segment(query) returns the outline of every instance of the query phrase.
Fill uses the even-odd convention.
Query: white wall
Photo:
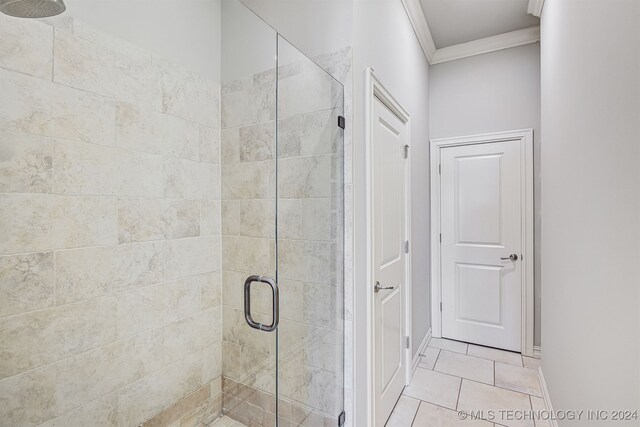
[[[535,252],[535,345],[540,345],[540,264],[540,147],[540,45],[537,43],[434,65],[430,68],[430,85],[429,118],[431,138],[451,137],[492,132],[530,128],[534,128],[534,184],[535,236],[534,240]]]
[[[352,30],[353,0],[240,0],[278,31],[285,38],[296,47],[310,57],[337,51],[342,48],[351,44]]]
[[[428,128],[429,124],[428,103],[428,84],[429,66],[418,42],[406,13],[400,0],[362,0],[354,2],[354,70],[354,218],[365,218],[364,119],[365,69],[372,66],[376,75],[402,106],[411,116],[412,186],[412,234],[411,239],[413,262],[412,280],[413,284],[413,352],[417,350],[429,327],[429,311],[430,305],[428,287],[429,275],[429,181]],[[365,221],[355,221],[355,247],[359,249],[354,252],[355,283],[355,301],[364,301],[367,292],[371,292],[371,286],[366,282]],[[366,410],[367,368],[366,363],[358,363],[355,367],[357,416],[362,415],[362,409]],[[356,330],[355,343],[356,348],[365,348],[365,335]],[[356,323],[367,324],[362,311],[355,311]],[[357,418],[354,425],[368,425],[364,419]]]
[[[93,25],[112,35],[128,41],[189,69],[207,78],[220,82],[220,0],[67,0],[67,14]]]
[[[556,0],[545,2],[542,19],[542,125],[544,130],[542,152],[542,204],[544,212],[542,224],[542,275],[544,316],[542,320],[543,369],[554,409],[620,409],[637,410],[640,403],[639,378],[640,350],[639,299],[640,273],[640,3],[636,0]]]

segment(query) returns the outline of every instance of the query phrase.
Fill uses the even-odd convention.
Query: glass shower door
[[[237,0],[224,0],[222,6],[221,163],[222,199],[221,204],[223,337],[222,362],[223,414],[247,426],[276,426],[277,362],[274,307],[278,300],[274,292],[276,276],[275,251],[276,220],[275,177],[276,155],[276,65],[277,33]]]
[[[343,205],[343,130],[339,125],[339,117],[343,116],[343,86],[282,37],[278,36],[277,117],[277,163],[276,167],[277,195],[276,263],[280,297],[280,324],[278,328],[278,415],[283,425],[338,426],[343,407],[343,337],[344,323],[343,266],[344,250]]]

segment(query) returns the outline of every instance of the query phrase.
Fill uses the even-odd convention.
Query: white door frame
[[[435,139],[430,141],[431,204],[431,269],[432,333],[433,337],[440,338],[442,333],[441,310],[441,252],[440,237],[441,229],[440,214],[441,210],[440,201],[440,175],[439,170],[441,149],[447,147],[519,140],[523,147],[521,158],[521,172],[522,218],[523,263],[522,274],[522,351],[522,355],[534,357],[534,212],[533,165],[533,129],[519,130],[449,138]]]
[[[374,381],[375,357],[373,329],[374,310],[373,287],[373,273],[374,267],[372,247],[373,241],[373,220],[372,216],[373,208],[372,198],[373,194],[373,181],[372,166],[373,152],[371,144],[372,140],[372,112],[374,99],[378,99],[398,117],[406,126],[409,138],[409,146],[411,142],[410,114],[403,109],[400,105],[375,75],[373,68],[367,68],[365,78],[366,89],[365,96],[365,135],[366,211],[366,281],[365,285],[367,288],[365,305],[366,315],[366,344],[367,383],[371,386],[367,388],[368,415],[371,425],[375,419],[374,394],[375,386]],[[403,311],[405,316],[404,336],[411,337],[411,244],[405,258],[405,294]],[[411,232],[411,148],[409,154],[405,171],[405,240],[409,240]],[[410,384],[412,374],[411,338],[408,347],[404,349],[405,355],[405,385]],[[354,361],[361,360],[362,354],[356,348]],[[360,305],[356,300],[356,306]]]

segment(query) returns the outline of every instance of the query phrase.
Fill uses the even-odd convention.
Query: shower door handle
[[[247,278],[244,284],[244,312],[246,321],[250,327],[267,332],[271,332],[277,329],[279,321],[279,291],[277,283],[272,278],[265,276],[252,275]],[[254,321],[251,315],[251,283],[258,282],[267,284],[271,287],[273,299],[272,312],[272,324],[264,324]]]

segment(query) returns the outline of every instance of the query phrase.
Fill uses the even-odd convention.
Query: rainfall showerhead
[[[43,18],[57,15],[65,11],[66,7],[63,0],[0,0],[0,11],[11,16],[23,18]]]

